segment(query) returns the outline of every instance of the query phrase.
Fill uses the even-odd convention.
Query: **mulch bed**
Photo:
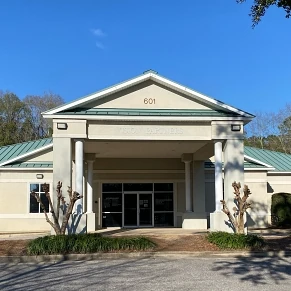
[[[184,235],[178,236],[170,235],[166,235],[162,236],[161,235],[157,236],[149,236],[149,238],[157,244],[157,246],[154,251],[197,251],[195,252],[204,251],[219,251],[219,248],[213,244],[210,243],[206,240],[205,235]],[[30,240],[0,240],[0,256],[15,256],[26,255],[26,247]],[[286,236],[282,237],[267,237],[265,238],[267,245],[264,250],[272,250],[277,251],[284,250],[291,251],[291,236]]]

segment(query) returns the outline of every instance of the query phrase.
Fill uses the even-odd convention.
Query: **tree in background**
[[[51,130],[49,125],[47,121],[42,117],[41,113],[53,108],[59,106],[64,103],[64,101],[61,96],[58,95],[51,92],[47,92],[42,96],[34,95],[30,95],[26,96],[23,100],[30,112],[31,131],[31,135],[32,139],[38,139],[47,137],[51,135]]]
[[[246,132],[245,145],[259,148],[277,151],[289,154],[291,154],[291,104],[287,104],[284,109],[280,110],[276,113],[268,112],[256,112],[256,118],[246,126]]]
[[[29,113],[25,105],[14,93],[10,92],[0,92],[0,144],[1,146],[9,144],[21,142],[23,139],[23,125],[27,125],[27,118],[29,117]]]
[[[251,10],[250,15],[252,18],[253,27],[257,25],[261,20],[261,19],[265,14],[267,9],[271,7],[272,6],[276,6],[285,10],[286,14],[286,18],[289,18],[291,14],[291,0],[253,0],[253,5],[251,6]],[[242,3],[248,1],[246,0],[236,0],[237,3]]]
[[[59,96],[50,92],[46,93],[42,96],[27,96],[22,100],[19,99],[17,95],[9,91],[5,92],[0,91],[0,146],[23,142],[47,137],[51,135],[51,130],[47,121],[43,119],[41,113],[64,103],[63,99]]]

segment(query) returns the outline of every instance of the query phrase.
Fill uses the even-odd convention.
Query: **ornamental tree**
[[[237,233],[243,234],[244,232],[244,224],[245,222],[244,217],[246,212],[248,208],[251,208],[251,203],[247,202],[248,197],[251,193],[247,185],[244,186],[243,190],[243,194],[241,197],[241,184],[233,181],[232,186],[234,189],[235,201],[236,207],[233,208],[233,213],[231,213],[231,212],[227,206],[225,200],[221,200],[220,202],[222,203],[223,207],[222,211],[227,215],[232,226],[236,234]]]
[[[54,230],[57,235],[65,235],[69,219],[71,215],[74,208],[75,202],[83,197],[83,196],[76,192],[72,190],[69,186],[67,191],[69,198],[69,203],[66,202],[64,197],[62,193],[62,183],[59,181],[57,184],[56,193],[57,197],[57,201],[56,205],[53,205],[51,197],[49,192],[49,188],[47,184],[43,184],[43,190],[47,199],[48,199],[52,220],[50,219],[45,207],[40,198],[39,194],[32,191],[31,194],[36,199],[44,213],[46,220],[51,226]]]

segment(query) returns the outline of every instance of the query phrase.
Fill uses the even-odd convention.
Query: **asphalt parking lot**
[[[174,258],[143,258],[108,260],[82,261],[70,261],[54,263],[36,263],[0,264],[0,290],[120,290],[136,290],[140,291],[147,290],[217,290],[236,289],[239,285],[240,291],[244,288],[252,288],[252,290],[290,290],[291,280],[291,258],[266,257],[256,258],[252,257],[246,258],[200,258],[187,258],[178,256]]]

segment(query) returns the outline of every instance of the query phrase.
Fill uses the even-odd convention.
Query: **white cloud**
[[[102,43],[97,41],[96,43],[95,43],[97,48],[101,49],[105,49],[105,47]]]
[[[96,29],[91,29],[92,34],[98,37],[103,37],[107,35],[101,30],[103,29],[98,28]]]

